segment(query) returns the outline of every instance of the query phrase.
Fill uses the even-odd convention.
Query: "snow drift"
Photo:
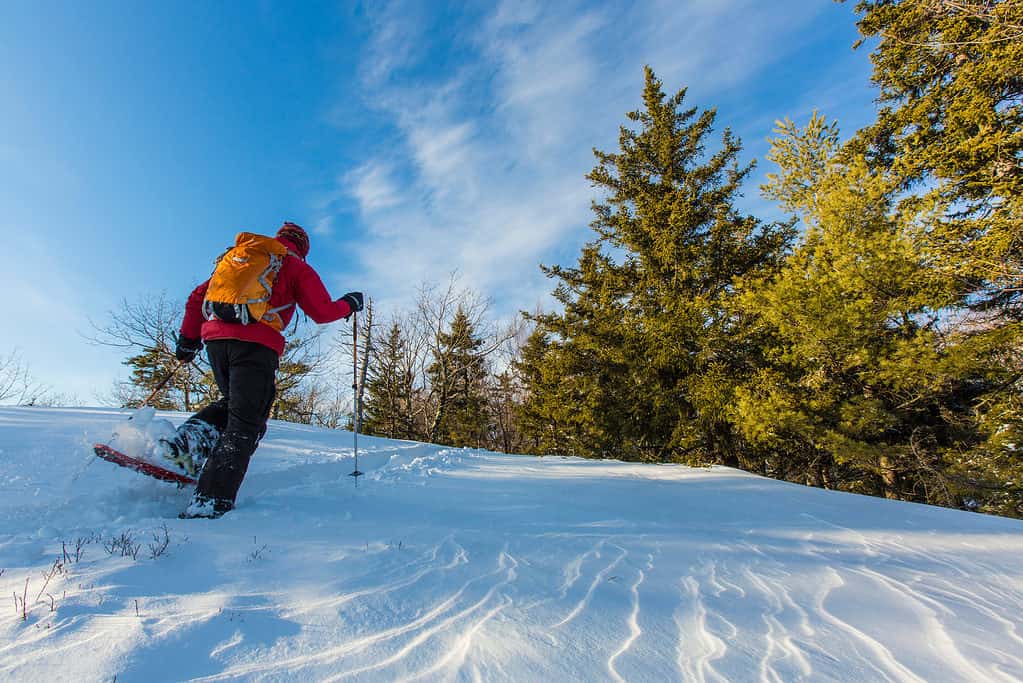
[[[107,440],[126,411],[4,408],[0,412],[0,591],[9,606],[0,612],[0,677],[11,680],[238,680],[791,681],[795,680],[1000,681],[1023,680],[1023,522],[800,487],[725,468],[697,469],[551,457],[541,459],[360,437],[360,481],[352,479],[352,434],[274,422],[251,465],[235,511],[219,520],[177,520],[190,493],[93,458],[90,443]],[[184,415],[160,414],[178,424]]]

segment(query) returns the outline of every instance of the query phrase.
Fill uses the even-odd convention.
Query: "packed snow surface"
[[[243,485],[237,509],[220,520],[178,520],[190,493],[94,458],[89,444],[108,439],[128,411],[2,408],[0,412],[0,578],[0,679],[24,681],[392,681],[437,680],[495,681],[1023,681],[1023,522],[800,487],[725,468],[697,469],[556,457],[534,458],[360,437],[360,479],[355,487],[351,433],[273,422]],[[166,414],[176,425],[186,416]]]

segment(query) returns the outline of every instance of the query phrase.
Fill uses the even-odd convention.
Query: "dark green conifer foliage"
[[[315,408],[313,401],[314,395],[310,393],[307,384],[316,371],[321,359],[316,349],[317,337],[313,336],[295,337],[286,342],[284,354],[280,358],[278,370],[275,377],[276,385],[276,395],[271,411],[271,418],[293,422],[308,423],[312,421]]]
[[[130,407],[137,407],[169,374],[174,373],[172,378],[148,404],[160,410],[175,410],[192,411],[213,400],[219,393],[211,372],[199,356],[194,363],[179,368],[173,351],[165,341],[159,339],[157,346],[144,348],[141,353],[129,357],[123,363],[131,368],[129,383],[131,390],[124,398],[130,398]]]
[[[394,322],[386,338],[374,344],[374,353],[368,370],[363,427],[366,433],[374,435],[400,439],[412,439],[416,437],[411,417],[410,401],[413,393],[413,374],[406,361],[408,353],[407,344],[399,324]]]
[[[916,243],[955,284],[974,309],[995,310],[1012,321],[1023,320],[1023,73],[1023,4],[1017,1],[973,0],[870,0],[857,3],[860,31],[865,37],[880,40],[871,55],[882,106],[875,124],[861,131],[855,143],[904,190],[918,187],[921,191],[904,197],[902,209],[916,215]]]
[[[427,371],[437,404],[429,436],[430,441],[447,445],[480,447],[487,439],[488,425],[486,385],[487,370],[482,353],[484,342],[478,336],[469,317],[463,308],[459,307],[453,318],[448,332],[440,335],[438,349]]]
[[[736,281],[775,267],[792,233],[789,225],[765,225],[733,208],[740,186],[752,168],[738,164],[740,143],[727,128],[712,152],[708,150],[716,112],[683,107],[685,89],[668,98],[651,70],[647,67],[642,109],[627,114],[635,128],[621,127],[618,153],[595,152],[599,165],[587,176],[603,195],[593,206],[595,239],[584,247],[577,266],[544,268],[558,283],[554,295],[564,306],[564,313],[538,316],[536,320],[549,337],[542,361],[529,367],[534,381],[526,409],[532,423],[530,435],[540,448],[564,447],[571,454],[655,461],[719,462],[738,463],[740,448],[725,411],[735,379],[750,371],[743,347],[742,319],[730,310]]]
[[[506,370],[489,378],[488,405],[490,441],[485,446],[506,453],[522,453],[525,448],[519,420],[523,390],[519,375],[512,370]]]
[[[173,371],[177,362],[172,352],[166,347],[145,348],[141,353],[130,357],[123,363],[132,368],[130,382],[142,392],[143,397],[151,393],[167,375]],[[161,392],[154,396],[149,405],[160,410],[181,410],[181,404],[174,390],[178,388],[173,382],[169,382]]]
[[[960,496],[973,496],[983,509],[1023,513],[1023,463],[1015,450],[1023,437],[1023,182],[1023,3],[1013,0],[865,0],[858,3],[860,33],[878,41],[872,53],[875,83],[881,87],[881,109],[875,124],[859,132],[846,153],[863,155],[899,193],[897,203],[903,232],[926,262],[933,289],[949,293],[942,326],[942,345],[963,375],[972,372],[974,426],[983,438],[979,444],[967,443],[945,455]]]
[[[959,506],[970,498],[988,509],[1001,509],[1013,495],[1011,479],[993,477],[990,468],[963,465],[987,440],[977,410],[1009,374],[959,331],[951,307],[957,299],[949,281],[916,245],[912,219],[898,209],[904,195],[886,172],[871,165],[852,145],[841,147],[837,128],[816,114],[803,130],[786,120],[778,126],[769,158],[780,167],[763,190],[805,221],[806,231],[802,242],[775,277],[749,283],[741,302],[770,339],[762,369],[737,391],[733,411],[736,425],[752,445],[772,453],[773,475],[790,478],[802,468],[806,482],[896,498]]]
[[[561,359],[554,356],[560,349],[551,341],[550,336],[541,326],[537,326],[527,340],[514,364],[525,389],[525,397],[517,411],[518,425],[526,439],[525,446],[527,452],[540,455],[553,454],[574,454],[583,452],[569,440],[569,431],[567,427],[576,411],[572,406],[579,403],[577,399],[571,404],[567,399],[574,390],[570,379],[563,374]]]

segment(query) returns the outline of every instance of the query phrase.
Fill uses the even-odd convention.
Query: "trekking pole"
[[[355,464],[355,468],[349,476],[355,477],[356,488],[358,484],[358,477],[364,474],[358,470],[358,449],[359,417],[360,411],[358,385],[358,320],[357,311],[353,315],[353,404],[354,408],[353,417],[353,433]]]
[[[177,373],[186,363],[183,361],[178,361],[178,363],[156,387],[148,397],[140,404],[139,408],[145,407],[164,387]]]

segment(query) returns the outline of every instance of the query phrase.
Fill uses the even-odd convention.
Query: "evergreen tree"
[[[373,357],[368,369],[363,427],[368,434],[400,439],[412,439],[416,436],[412,419],[412,405],[414,375],[407,362],[408,354],[407,342],[398,323],[394,322],[386,338],[376,344]]]
[[[123,363],[132,369],[127,385],[118,394],[118,398],[123,405],[137,407],[169,375],[174,374],[157,395],[150,400],[149,405],[158,409],[191,412],[215,400],[219,393],[211,371],[200,354],[193,363],[179,367],[172,348],[161,339],[155,346],[145,348],[139,353],[129,357]]]
[[[564,366],[552,357],[556,351],[548,333],[541,326],[537,326],[527,340],[513,366],[520,377],[525,390],[525,397],[516,412],[519,427],[526,439],[526,451],[537,455],[554,454],[574,454],[578,451],[567,442],[567,417],[573,412],[558,390],[569,390],[569,384],[559,370]]]
[[[962,506],[965,494],[981,494],[982,485],[957,471],[955,463],[985,440],[974,410],[1001,370],[983,358],[965,352],[959,337],[947,331],[948,308],[957,296],[914,243],[911,221],[897,207],[901,193],[884,172],[873,169],[854,147],[840,148],[837,128],[816,114],[802,131],[787,121],[779,126],[770,157],[781,171],[771,175],[765,193],[804,218],[805,238],[777,276],[751,284],[742,302],[771,338],[766,366],[737,391],[732,411],[740,431],[754,446],[774,452],[772,475],[888,497]]]
[[[130,383],[140,393],[139,402],[147,396],[175,369],[177,362],[172,351],[165,347],[144,348],[141,353],[131,356],[123,362],[131,368]],[[168,383],[165,388],[150,400],[149,405],[160,410],[181,410],[183,407],[174,392],[175,384]]]
[[[315,388],[311,381],[322,361],[322,357],[316,347],[319,338],[315,334],[307,337],[296,337],[286,342],[284,353],[281,357],[276,377],[276,395],[271,411],[271,417],[275,419],[300,423],[313,423],[316,411],[315,398]]]
[[[110,400],[121,406],[136,408],[177,365],[174,355],[176,331],[180,322],[181,307],[161,295],[140,296],[135,302],[124,301],[117,309],[110,312],[108,322],[101,325],[94,324],[95,335],[90,340],[101,345],[130,350],[130,354],[124,363],[132,369],[129,381],[116,383]],[[212,375],[202,353],[193,362],[178,369],[173,378],[153,401],[161,409],[193,411],[215,399],[218,393]]]
[[[789,225],[766,225],[734,209],[734,202],[752,167],[739,165],[740,141],[726,128],[714,153],[707,152],[716,112],[682,108],[686,90],[667,98],[652,71],[647,67],[643,109],[627,114],[638,129],[621,128],[618,153],[595,152],[599,165],[586,177],[605,193],[602,201],[593,203],[595,239],[584,247],[577,267],[546,267],[547,275],[559,281],[554,295],[564,306],[563,312],[535,317],[550,339],[542,360],[530,367],[528,410],[532,413],[529,437],[539,444],[570,444],[570,454],[661,461],[738,463],[742,449],[724,411],[737,378],[750,373],[749,353],[738,340],[753,340],[742,334],[743,320],[731,310],[737,281],[776,267],[792,233]]]
[[[1023,320],[1023,236],[1020,225],[1023,212],[1023,85],[1019,64],[1023,63],[1023,3],[986,0],[871,0],[858,2],[860,33],[879,41],[871,56],[882,105],[876,123],[860,132],[855,143],[903,190],[921,188],[903,198],[901,209],[916,216],[916,245],[956,284],[973,309],[995,311],[1013,322]]]
[[[484,341],[477,337],[472,323],[465,310],[460,306],[455,313],[450,325],[449,331],[440,335],[439,344],[427,372],[436,402],[436,407],[429,433],[429,441],[456,446],[468,446],[479,447],[487,437],[488,426],[486,389],[485,382],[487,371],[483,355]]]
[[[899,193],[898,208],[905,233],[928,265],[936,286],[953,294],[942,321],[943,346],[956,348],[957,362],[979,372],[977,395],[970,405],[984,439],[978,444],[965,444],[949,456],[966,494],[972,489],[983,509],[1013,510],[1023,515],[1022,495],[1007,483],[1019,480],[1023,467],[1014,449],[1023,437],[1023,231],[1023,79],[1018,68],[1023,61],[1023,3],[991,0],[866,0],[858,2],[860,32],[875,40],[873,81],[881,88],[881,106],[876,123],[860,132],[850,146],[850,152],[864,155]]]

